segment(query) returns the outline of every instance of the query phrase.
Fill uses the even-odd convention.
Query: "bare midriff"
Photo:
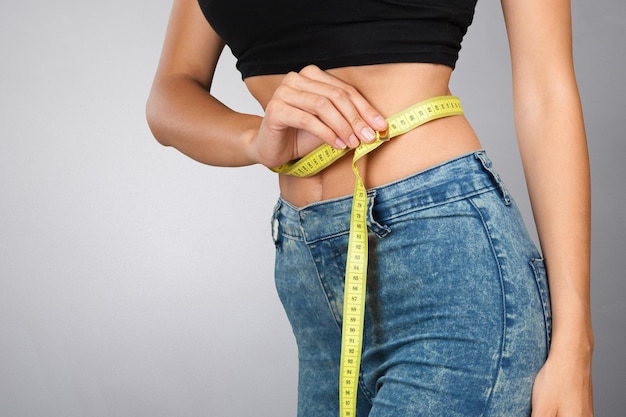
[[[366,188],[372,188],[393,182],[461,155],[480,149],[481,145],[465,116],[453,116],[430,122],[388,142],[360,160],[358,166]],[[330,74],[353,86],[386,118],[416,103],[435,96],[450,95],[449,82],[452,70],[446,66],[434,64],[410,63],[406,64],[388,64],[340,68],[328,70]],[[354,186],[354,176],[351,165],[351,153],[316,175],[308,178],[280,175],[280,191],[283,198],[296,206],[301,207],[312,203],[353,194]],[[283,76],[279,75],[249,77],[245,81],[249,90],[264,108],[271,99]]]

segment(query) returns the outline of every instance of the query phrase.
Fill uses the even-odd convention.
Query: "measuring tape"
[[[352,166],[356,179],[351,212],[348,250],[345,275],[340,373],[340,417],[356,417],[356,403],[363,338],[368,252],[367,209],[367,193],[356,164],[359,159],[392,138],[398,136],[432,120],[464,113],[459,99],[454,96],[441,96],[432,98],[416,104],[392,116],[387,119],[388,129],[384,132],[376,132],[376,140],[371,143],[361,143],[354,151]],[[275,172],[300,177],[308,177],[318,173],[350,151],[350,149],[337,150],[326,143],[300,159],[272,169]]]

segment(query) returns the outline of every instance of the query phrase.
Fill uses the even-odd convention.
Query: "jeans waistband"
[[[468,197],[499,188],[506,203],[510,202],[508,193],[498,174],[493,170],[491,162],[484,151],[480,150],[469,154],[463,155],[400,180],[368,190],[369,204],[368,224],[374,223],[374,219],[389,219],[411,211],[421,210]],[[349,232],[352,196],[347,196],[313,203],[299,209],[280,197],[274,211],[273,223],[275,239],[279,226],[281,235],[311,243],[326,238]]]

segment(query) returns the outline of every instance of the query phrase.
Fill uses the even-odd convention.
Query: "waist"
[[[368,212],[368,226],[379,220],[387,220],[411,212],[425,209],[453,201],[490,191],[502,186],[494,176],[489,158],[482,149],[452,159],[397,181],[367,190],[370,208]],[[281,233],[294,239],[301,240],[311,243],[324,238],[349,232],[352,201],[352,195],[312,203],[302,207],[297,207],[281,197],[276,205],[274,217],[280,219]]]
[[[480,149],[481,145],[467,120],[462,116],[454,116],[430,122],[392,140],[361,159],[358,164],[365,186],[369,188],[389,183],[436,165],[460,155]],[[327,71],[332,75],[353,86],[386,117],[390,116],[418,102],[432,97],[451,94],[448,87],[452,69],[442,65],[418,63],[403,64],[399,63],[339,68]],[[282,197],[294,205],[299,206],[352,194],[354,187],[354,176],[351,166],[352,152],[319,174],[309,178],[280,176],[280,188]],[[249,77],[245,81],[249,90],[264,108],[280,84],[282,75]]]
[[[428,169],[459,156],[481,149],[480,142],[464,116],[453,116],[430,122],[392,140],[364,157],[357,163],[366,188],[373,188],[394,182],[411,175]],[[354,175],[351,168],[352,152],[314,177],[302,178],[280,175],[280,189],[282,198],[298,208],[317,202],[351,195],[354,189]]]

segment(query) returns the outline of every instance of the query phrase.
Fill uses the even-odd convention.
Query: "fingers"
[[[309,65],[299,72],[301,74],[311,79],[334,86],[342,91],[347,93],[352,103],[369,126],[376,130],[386,130],[387,124],[383,116],[352,86],[344,82],[313,65]]]
[[[289,73],[284,79],[282,84],[276,91],[272,100],[266,109],[266,115],[275,112],[276,116],[276,121],[283,125],[305,130],[317,136],[325,142],[337,148],[356,147],[361,142],[372,142],[375,138],[375,130],[383,130],[388,126],[381,114],[353,87],[314,66],[308,66],[298,73]]]
[[[285,128],[293,128],[302,130],[307,132],[338,149],[343,149],[357,146],[359,142],[357,137],[353,134],[348,123],[339,117],[332,117],[337,115],[330,112],[323,119],[302,108],[309,107],[302,103],[307,101],[306,98],[302,98],[300,94],[294,94],[294,97],[289,97],[287,101],[277,97],[269,102],[265,110],[266,115],[265,119],[269,122],[269,128],[279,131]],[[280,92],[279,96],[291,94],[288,92]],[[287,89],[281,87],[282,91]]]

